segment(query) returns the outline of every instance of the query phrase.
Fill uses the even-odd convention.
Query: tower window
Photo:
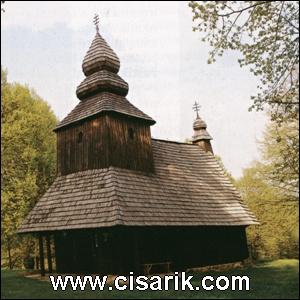
[[[133,128],[129,128],[128,131],[128,135],[130,139],[134,139],[135,133]]]
[[[83,137],[83,133],[81,132],[79,132],[77,138],[77,143],[82,143]]]

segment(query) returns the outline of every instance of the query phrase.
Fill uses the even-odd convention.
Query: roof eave
[[[52,130],[55,132],[56,132],[60,130],[74,125],[80,123],[89,119],[91,119],[103,114],[104,113],[111,112],[115,113],[132,118],[146,122],[151,126],[155,124],[156,122],[156,121],[149,117],[150,118],[144,118],[129,114],[113,110],[105,109],[104,109],[99,112],[84,117],[69,123],[64,124],[60,126],[59,124]]]

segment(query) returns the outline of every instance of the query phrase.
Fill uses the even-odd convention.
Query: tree
[[[267,127],[263,138],[260,142],[260,150],[262,154],[262,162],[255,162],[248,168],[243,171],[243,176],[234,182],[241,194],[243,199],[254,213],[260,222],[260,226],[253,226],[248,229],[248,237],[251,254],[254,259],[265,258],[276,258],[291,257],[295,258],[298,256],[299,240],[298,226],[299,184],[299,144],[290,146],[289,144],[295,142],[295,136],[298,135],[298,124],[293,120],[284,123],[279,129],[279,133],[277,126],[272,121]]]
[[[260,79],[257,95],[251,97],[253,102],[249,109],[261,110],[266,109],[270,115],[272,123],[265,139],[264,155],[265,171],[271,183],[279,188],[284,189],[289,193],[289,199],[298,199],[299,143],[298,127],[299,117],[299,26],[299,1],[191,1],[189,5],[193,12],[193,19],[197,24],[194,29],[202,34],[202,40],[209,43],[212,48],[209,54],[208,63],[216,62],[216,56],[222,56],[225,50],[235,50],[240,52],[241,57],[238,61],[241,67],[249,66],[252,73]]]
[[[57,119],[46,102],[41,99],[35,92],[27,87],[16,83],[12,84],[7,82],[6,72],[1,68],[1,169],[1,243],[6,249],[9,261],[9,266],[12,268],[15,262],[21,258],[17,256],[18,244],[18,240],[16,236],[16,230],[30,209],[53,181],[55,175],[56,147],[55,136],[53,129],[57,123]]]
[[[299,200],[299,127],[299,123],[293,119],[291,120],[286,120],[279,128],[273,122],[268,125],[263,139],[260,143],[261,150],[264,167],[263,172],[270,185],[278,188],[286,196],[287,200]]]
[[[251,167],[244,170],[243,175],[240,179],[235,181],[235,184],[241,194],[243,199],[250,209],[255,215],[260,223],[260,226],[250,226],[247,230],[249,248],[252,259],[256,260],[263,259],[297,258],[299,249],[298,217],[297,203],[290,201],[286,201],[286,196],[281,190],[269,183],[265,176],[265,166],[259,162],[254,162]]]
[[[198,23],[192,30],[201,32],[203,41],[208,42],[212,48],[209,54],[208,63],[215,62],[217,56],[222,56],[225,50],[239,50],[242,56],[238,61],[241,67],[250,66],[250,71],[261,79],[257,96],[252,96],[253,103],[249,109],[263,110],[266,106],[271,114],[272,119],[279,123],[283,122],[287,118],[299,119],[299,96],[298,92],[299,82],[299,1],[192,1],[188,4],[193,10],[193,20]]]

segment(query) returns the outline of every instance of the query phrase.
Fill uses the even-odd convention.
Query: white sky
[[[152,128],[152,137],[181,141],[193,135],[192,125],[195,115],[191,107],[196,99],[201,105],[200,115],[208,125],[208,131],[215,138],[212,142],[215,153],[221,156],[226,167],[236,177],[240,176],[242,171],[252,160],[258,157],[256,140],[260,139],[265,125],[266,118],[263,113],[247,112],[250,105],[250,96],[256,93],[257,79],[246,69],[241,69],[237,63],[238,53],[229,53],[212,65],[207,65],[209,47],[202,42],[199,34],[192,31],[192,14],[187,2],[136,2],[48,1],[6,1],[5,6],[5,13],[1,13],[1,65],[8,69],[8,81],[16,81],[27,84],[35,89],[38,94],[49,103],[57,116],[61,119],[78,103],[75,93],[76,87],[84,78],[81,68],[83,58],[95,34],[93,19],[94,14],[98,13],[100,17],[100,33],[115,51],[121,60],[120,76],[129,83],[129,93],[127,98],[136,106],[155,119],[157,123]]]

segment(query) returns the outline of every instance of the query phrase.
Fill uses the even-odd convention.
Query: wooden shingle
[[[152,139],[155,168],[155,173],[147,173],[113,167],[103,169],[89,170],[58,177],[50,188],[29,214],[20,228],[19,233],[86,228],[105,227],[118,225],[133,226],[210,226],[214,225],[223,226],[229,226],[258,224],[257,220],[247,207],[242,201],[238,193],[226,176],[213,155],[200,150],[197,145],[158,140]]]
[[[149,121],[149,124],[154,124],[155,122],[153,119],[130,103],[125,97],[111,93],[107,92],[103,92],[99,94],[86,99],[80,102],[57,126],[55,130],[56,130],[74,123],[96,115],[103,112],[113,111],[124,115]]]

